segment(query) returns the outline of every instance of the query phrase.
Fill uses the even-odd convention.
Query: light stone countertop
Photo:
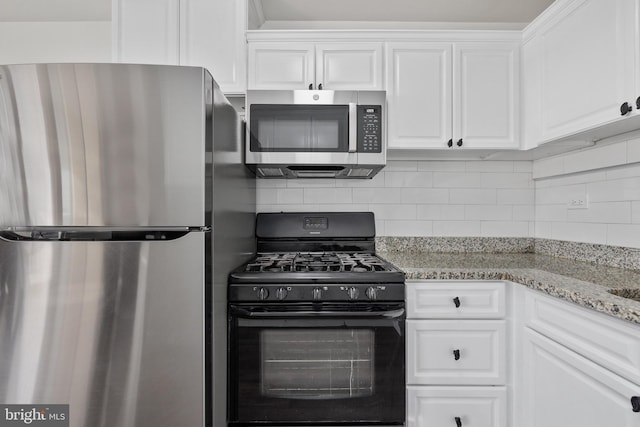
[[[402,251],[383,251],[378,254],[405,272],[407,280],[503,280],[515,282],[577,304],[640,325],[640,301],[611,294],[607,290],[618,290],[640,300],[640,271],[611,267],[539,254],[529,253],[449,253]]]

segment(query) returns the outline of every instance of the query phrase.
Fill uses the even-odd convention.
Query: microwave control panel
[[[358,120],[357,151],[363,153],[382,153],[382,107],[379,105],[358,105]]]

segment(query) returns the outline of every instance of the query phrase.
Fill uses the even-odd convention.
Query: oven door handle
[[[403,317],[405,313],[404,308],[394,310],[377,312],[364,312],[356,311],[352,312],[346,311],[288,311],[284,312],[270,311],[266,312],[262,311],[254,311],[249,309],[237,307],[231,307],[232,313],[240,317],[256,319],[259,318],[297,318],[304,317],[309,318],[313,317],[318,318],[330,317],[353,318],[384,319],[394,319]]]

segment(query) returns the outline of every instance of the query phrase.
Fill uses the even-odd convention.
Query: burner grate
[[[389,271],[386,263],[376,256],[370,253],[312,252],[292,252],[290,253],[264,253],[259,255],[251,262],[246,265],[245,272],[361,272]]]

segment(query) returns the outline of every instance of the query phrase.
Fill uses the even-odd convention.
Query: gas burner
[[[301,273],[310,272],[366,272],[389,271],[389,265],[373,254],[369,253],[353,252],[292,252],[290,253],[264,253],[260,254],[251,262],[245,266],[245,272],[297,272]]]

